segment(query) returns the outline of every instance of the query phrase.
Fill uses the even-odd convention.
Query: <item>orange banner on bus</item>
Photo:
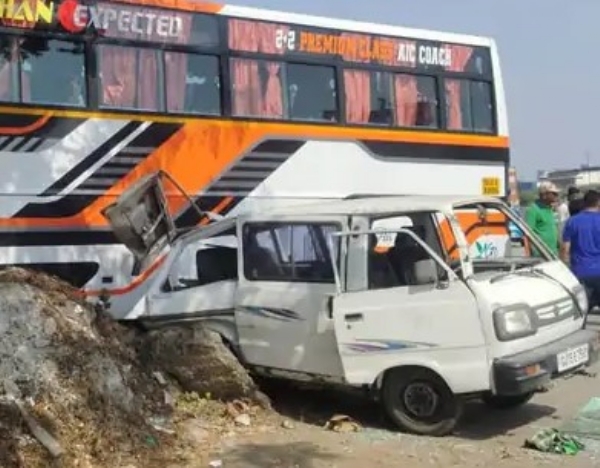
[[[315,54],[320,54],[346,56],[347,55],[358,59],[367,61],[394,62],[396,46],[395,41],[383,38],[373,38],[363,35],[345,35],[317,33],[302,31],[300,34],[300,51]]]

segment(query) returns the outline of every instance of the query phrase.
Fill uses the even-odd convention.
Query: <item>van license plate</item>
[[[581,346],[567,350],[557,355],[557,369],[559,373],[563,372],[588,362],[589,358],[588,345],[586,344]]]

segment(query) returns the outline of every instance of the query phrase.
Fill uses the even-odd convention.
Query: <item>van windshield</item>
[[[507,271],[532,266],[555,258],[545,249],[524,224],[520,222],[517,214],[508,211],[508,207],[491,205],[463,206],[454,210],[454,217],[467,241],[469,257],[472,261],[475,274],[486,274],[490,272]],[[373,258],[389,257],[390,252],[401,250],[409,239],[393,230],[402,229],[410,230],[436,253],[453,270],[460,274],[461,259],[457,241],[451,220],[442,212],[417,212],[399,213],[392,216],[371,218],[370,228],[379,232],[372,234],[368,249]],[[416,246],[412,249],[421,251],[422,247]],[[423,251],[424,258],[430,256]]]
[[[454,210],[455,217],[459,224],[467,240],[469,255],[474,264],[475,272],[493,269],[504,269],[503,266],[511,268],[536,264],[555,259],[527,227],[518,223],[521,218],[518,213],[497,205],[472,205],[470,206],[462,206]]]

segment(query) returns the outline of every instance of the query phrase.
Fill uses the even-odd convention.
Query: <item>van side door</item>
[[[341,379],[343,372],[337,350],[331,313],[331,303],[335,290],[334,274],[327,241],[331,233],[346,229],[343,217],[300,217],[277,219],[266,216],[261,220],[253,216],[251,220],[242,221],[237,228],[241,246],[239,269],[239,283],[236,302],[235,314],[241,352],[245,361],[254,366],[335,377]]]
[[[412,223],[404,221],[401,228],[370,229],[372,223],[364,222],[362,228],[353,221],[353,231],[340,234],[348,240],[348,268],[339,282],[339,290],[334,300],[333,311],[338,348],[347,382],[354,385],[372,384],[384,370],[400,366],[423,366],[436,372],[446,380],[454,392],[461,393],[489,389],[489,375],[485,341],[476,298],[468,287],[438,254],[441,246],[432,246],[423,239],[433,239],[430,229],[435,230],[434,213],[407,213],[402,217],[410,219]],[[382,249],[379,239],[386,239]]]

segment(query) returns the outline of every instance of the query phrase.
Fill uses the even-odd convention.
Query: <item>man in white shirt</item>
[[[556,205],[555,209],[559,234],[559,239],[561,239],[563,230],[566,223],[570,216],[569,206],[566,200],[562,200]]]

